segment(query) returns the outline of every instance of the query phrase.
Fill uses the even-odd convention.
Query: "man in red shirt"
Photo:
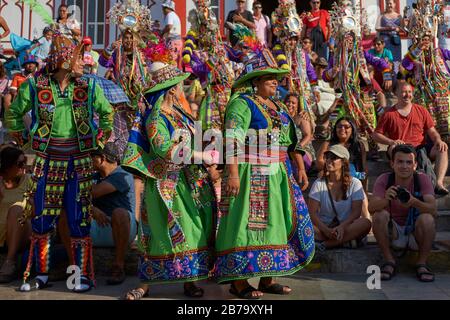
[[[17,95],[19,87],[29,78],[33,77],[38,69],[39,65],[34,55],[28,55],[24,57],[24,62],[22,63],[23,71],[22,73],[18,73],[13,76],[9,91],[4,98],[4,104],[5,110],[9,109],[10,105]]]
[[[436,129],[432,118],[430,114],[424,107],[412,103],[414,89],[412,85],[408,83],[401,83],[398,92],[398,104],[383,114],[372,136],[377,143],[389,145],[388,154],[393,147],[400,144],[410,144],[416,148],[425,146],[428,156],[432,161],[436,161],[434,170],[436,174],[436,194],[445,195],[449,193],[444,184],[444,180],[448,165],[448,147],[446,143],[442,141],[440,135]],[[427,134],[433,145],[427,144]]]
[[[302,40],[305,36],[312,39],[313,46],[312,50],[318,54],[320,58],[321,57],[327,58],[328,49],[327,45],[331,34],[331,19],[329,14],[327,10],[320,9],[320,0],[311,0],[310,3],[312,10],[306,14],[306,15],[303,19],[303,23],[304,27],[302,33]]]

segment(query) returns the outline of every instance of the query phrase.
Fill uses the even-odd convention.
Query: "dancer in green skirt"
[[[194,132],[194,123],[190,115],[179,102],[182,95],[182,81],[188,77],[190,73],[183,73],[174,66],[163,62],[158,62],[161,46],[156,51],[146,49],[147,57],[152,62],[149,69],[155,84],[151,89],[147,90],[145,96],[148,106],[145,113],[137,117],[131,131],[127,149],[125,153],[123,166],[130,169],[137,175],[141,176],[145,182],[142,207],[139,225],[138,247],[141,253],[139,267],[140,287],[128,291],[124,298],[128,300],[139,300],[148,293],[150,283],[184,282],[184,294],[190,297],[201,297],[204,291],[195,285],[194,281],[208,278],[214,262],[211,255],[214,249],[214,241],[216,204],[214,194],[208,174],[203,165],[192,164],[194,160],[203,159],[203,153],[189,150]]]
[[[287,74],[289,70],[279,69],[270,51],[256,46],[251,54],[246,58],[244,71],[234,85],[236,92],[227,106],[225,119],[226,165],[222,188],[226,195],[220,202],[220,220],[216,243],[216,254],[215,275],[219,283],[231,282],[230,293],[245,299],[259,299],[264,293],[287,294],[292,290],[288,287],[275,283],[272,277],[290,275],[301,269],[311,261],[314,253],[314,235],[312,225],[300,185],[306,190],[308,182],[301,153],[296,150],[297,140],[294,123],[283,103],[273,98],[276,92],[279,78]],[[258,289],[253,288],[246,280],[252,277],[261,277]],[[297,164],[298,181],[295,180],[289,157]],[[255,89],[248,90],[242,89],[250,84]]]

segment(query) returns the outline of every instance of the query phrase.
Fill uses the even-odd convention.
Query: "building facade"
[[[63,3],[69,6],[69,12],[73,12],[77,20],[81,22],[83,35],[88,35],[93,39],[94,45],[94,49],[101,49],[113,42],[118,36],[118,31],[116,27],[109,25],[105,14],[117,0],[38,0],[52,16],[56,18],[58,6]],[[12,32],[26,38],[31,39],[40,37],[45,26],[40,17],[35,13],[31,11],[29,7],[18,0],[0,0],[0,15],[5,18]],[[385,0],[360,0],[362,5],[367,11],[369,20],[369,24],[373,32],[375,31],[375,23],[380,12],[384,12]],[[185,34],[190,25],[187,19],[189,11],[195,7],[193,0],[174,0],[176,7],[176,12],[180,17],[182,24],[182,34]],[[212,6],[222,25],[222,34],[223,32],[223,24],[229,12],[235,8],[236,4],[234,0],[211,0]],[[153,20],[159,20],[162,26],[164,19],[161,6],[162,0],[140,0],[141,3],[148,6],[151,10]],[[259,0],[263,3],[264,13],[269,14],[277,5],[278,1],[274,0]],[[309,0],[297,0],[298,11],[301,12],[310,9]],[[396,0],[397,10],[407,5],[411,6],[412,0]],[[334,0],[322,0],[322,8],[330,8]],[[10,48],[9,37],[2,42],[4,48]],[[253,0],[247,0],[247,8],[251,11]],[[407,47],[406,40],[402,40],[405,42],[403,47]]]

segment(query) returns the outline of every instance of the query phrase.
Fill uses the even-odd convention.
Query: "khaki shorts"
[[[415,238],[414,233],[410,233],[409,235],[405,235],[405,230],[406,226],[401,226],[397,224],[394,220],[392,220],[393,224],[393,228],[397,231],[392,233],[394,234],[393,235],[394,239],[392,240],[391,245],[394,249],[403,249],[407,248],[414,251],[418,251],[419,250],[418,245]]]

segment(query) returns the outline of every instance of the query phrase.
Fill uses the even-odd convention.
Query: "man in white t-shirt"
[[[175,5],[174,1],[170,0],[166,0],[162,3],[162,7],[165,18],[164,23],[165,26],[162,32],[162,36],[167,42],[168,47],[171,49],[173,58],[176,62],[177,60],[178,68],[181,68],[181,52],[182,48],[181,29],[181,22],[179,17],[175,12]]]

